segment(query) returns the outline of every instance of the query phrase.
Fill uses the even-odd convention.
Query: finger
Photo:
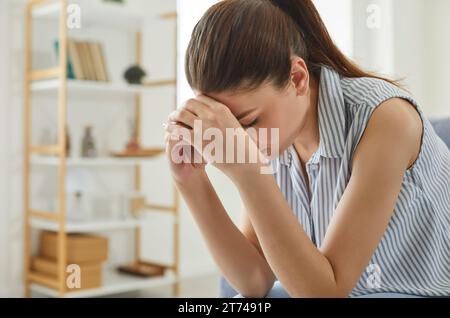
[[[169,121],[165,126],[165,130],[168,132],[172,132],[177,129],[179,130],[184,129],[188,130],[189,131],[193,131],[193,129],[184,125],[184,124],[177,122],[173,121]]]
[[[182,107],[183,108],[196,115],[199,119],[204,120],[206,120],[210,118],[214,115],[213,110],[211,107],[201,102],[194,98],[191,98],[184,103]]]
[[[195,161],[197,163],[204,163],[204,160],[200,158],[202,158],[203,143],[202,140],[200,144],[196,143],[194,135],[194,130],[185,128],[177,124],[168,124],[167,131],[169,135],[169,142],[175,143],[177,147],[184,146],[191,146],[195,151],[193,152]]]
[[[183,141],[189,144],[192,144],[194,139],[193,138],[193,130],[191,129],[186,128],[178,124],[169,124],[166,129],[166,130],[169,135],[169,140],[172,141]]]
[[[178,125],[187,129],[192,129],[192,128],[185,124],[180,122],[174,121],[168,121],[169,124],[171,124]],[[168,124],[165,124],[167,125],[163,126],[166,129],[167,128]]]
[[[189,163],[196,167],[200,167],[195,164],[204,164],[206,163],[199,152],[195,148],[192,144],[184,139],[179,141],[177,137],[175,142],[168,142],[167,147],[168,152],[170,155],[172,162],[176,164],[185,163]],[[169,140],[173,138],[174,137],[169,137]]]
[[[191,112],[185,109],[186,108],[182,108],[170,113],[168,119],[171,121],[173,121],[181,123],[193,129],[195,120],[199,120],[199,118]]]
[[[203,120],[208,118],[210,117],[212,113],[212,109],[207,105],[195,99],[190,99],[183,104],[183,108],[184,108],[194,114],[198,117]]]
[[[214,99],[208,96],[204,95],[201,94],[201,95],[196,96],[196,99],[206,105],[207,105],[213,109],[220,109],[226,107],[225,105]]]
[[[183,138],[183,134],[182,134],[180,129],[188,129],[186,128],[176,124],[169,124],[166,129],[166,134],[168,134],[168,138],[171,140],[175,140],[181,139],[182,136]]]

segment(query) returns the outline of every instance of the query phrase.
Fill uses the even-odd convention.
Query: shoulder
[[[373,112],[368,124],[369,125],[373,126],[372,129],[380,129],[387,132],[385,134],[390,134],[394,137],[401,138],[402,141],[414,141],[422,135],[422,120],[415,106],[408,101],[402,98],[394,97],[382,102]]]
[[[403,98],[394,97],[384,101],[374,109],[368,121],[367,125],[359,143],[366,146],[357,147],[369,152],[375,156],[386,155],[397,155],[407,160],[408,167],[416,160],[420,148],[423,126],[421,117],[415,106]]]
[[[341,85],[345,102],[348,104],[357,106],[363,105],[368,108],[377,108],[380,104],[393,97],[401,97],[413,101],[406,91],[384,80],[370,77],[352,78],[344,78],[341,79]]]

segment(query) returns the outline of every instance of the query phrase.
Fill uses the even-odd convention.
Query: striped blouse
[[[383,102],[394,97],[406,99],[416,107],[424,124],[423,141],[419,156],[413,167],[405,172],[401,188],[394,212],[386,230],[366,269],[352,291],[349,297],[375,293],[388,292],[427,296],[443,296],[450,295],[450,152],[442,140],[437,136],[429,122],[413,98],[397,87],[384,81],[372,78],[343,78],[334,71],[326,67],[322,67],[321,73],[318,104],[320,144],[317,150],[306,164],[309,184],[305,181],[298,156],[293,146],[289,148],[273,161],[276,180],[293,212],[311,240],[317,247],[321,246],[329,223],[350,179],[351,173],[351,158],[374,110]]]

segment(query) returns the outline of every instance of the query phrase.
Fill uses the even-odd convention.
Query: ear
[[[308,92],[309,86],[309,73],[305,61],[299,57],[295,56],[291,58],[291,84],[295,87],[298,96],[304,96]]]

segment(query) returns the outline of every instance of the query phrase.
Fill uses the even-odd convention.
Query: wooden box
[[[79,264],[80,274],[80,288],[70,288],[66,283],[66,291],[74,291],[86,289],[95,288],[101,287],[102,283],[102,267],[101,263],[86,263],[84,264]],[[55,261],[40,257],[34,257],[32,261],[32,269],[36,272],[56,279],[57,273],[57,262]],[[73,272],[66,273],[65,280],[67,282],[68,275],[72,275]]]
[[[104,237],[80,234],[67,234],[67,263],[70,264],[96,263],[100,263],[108,259],[108,239]],[[41,234],[39,253],[40,256],[47,259],[57,261],[57,233],[53,232],[43,231]]]

